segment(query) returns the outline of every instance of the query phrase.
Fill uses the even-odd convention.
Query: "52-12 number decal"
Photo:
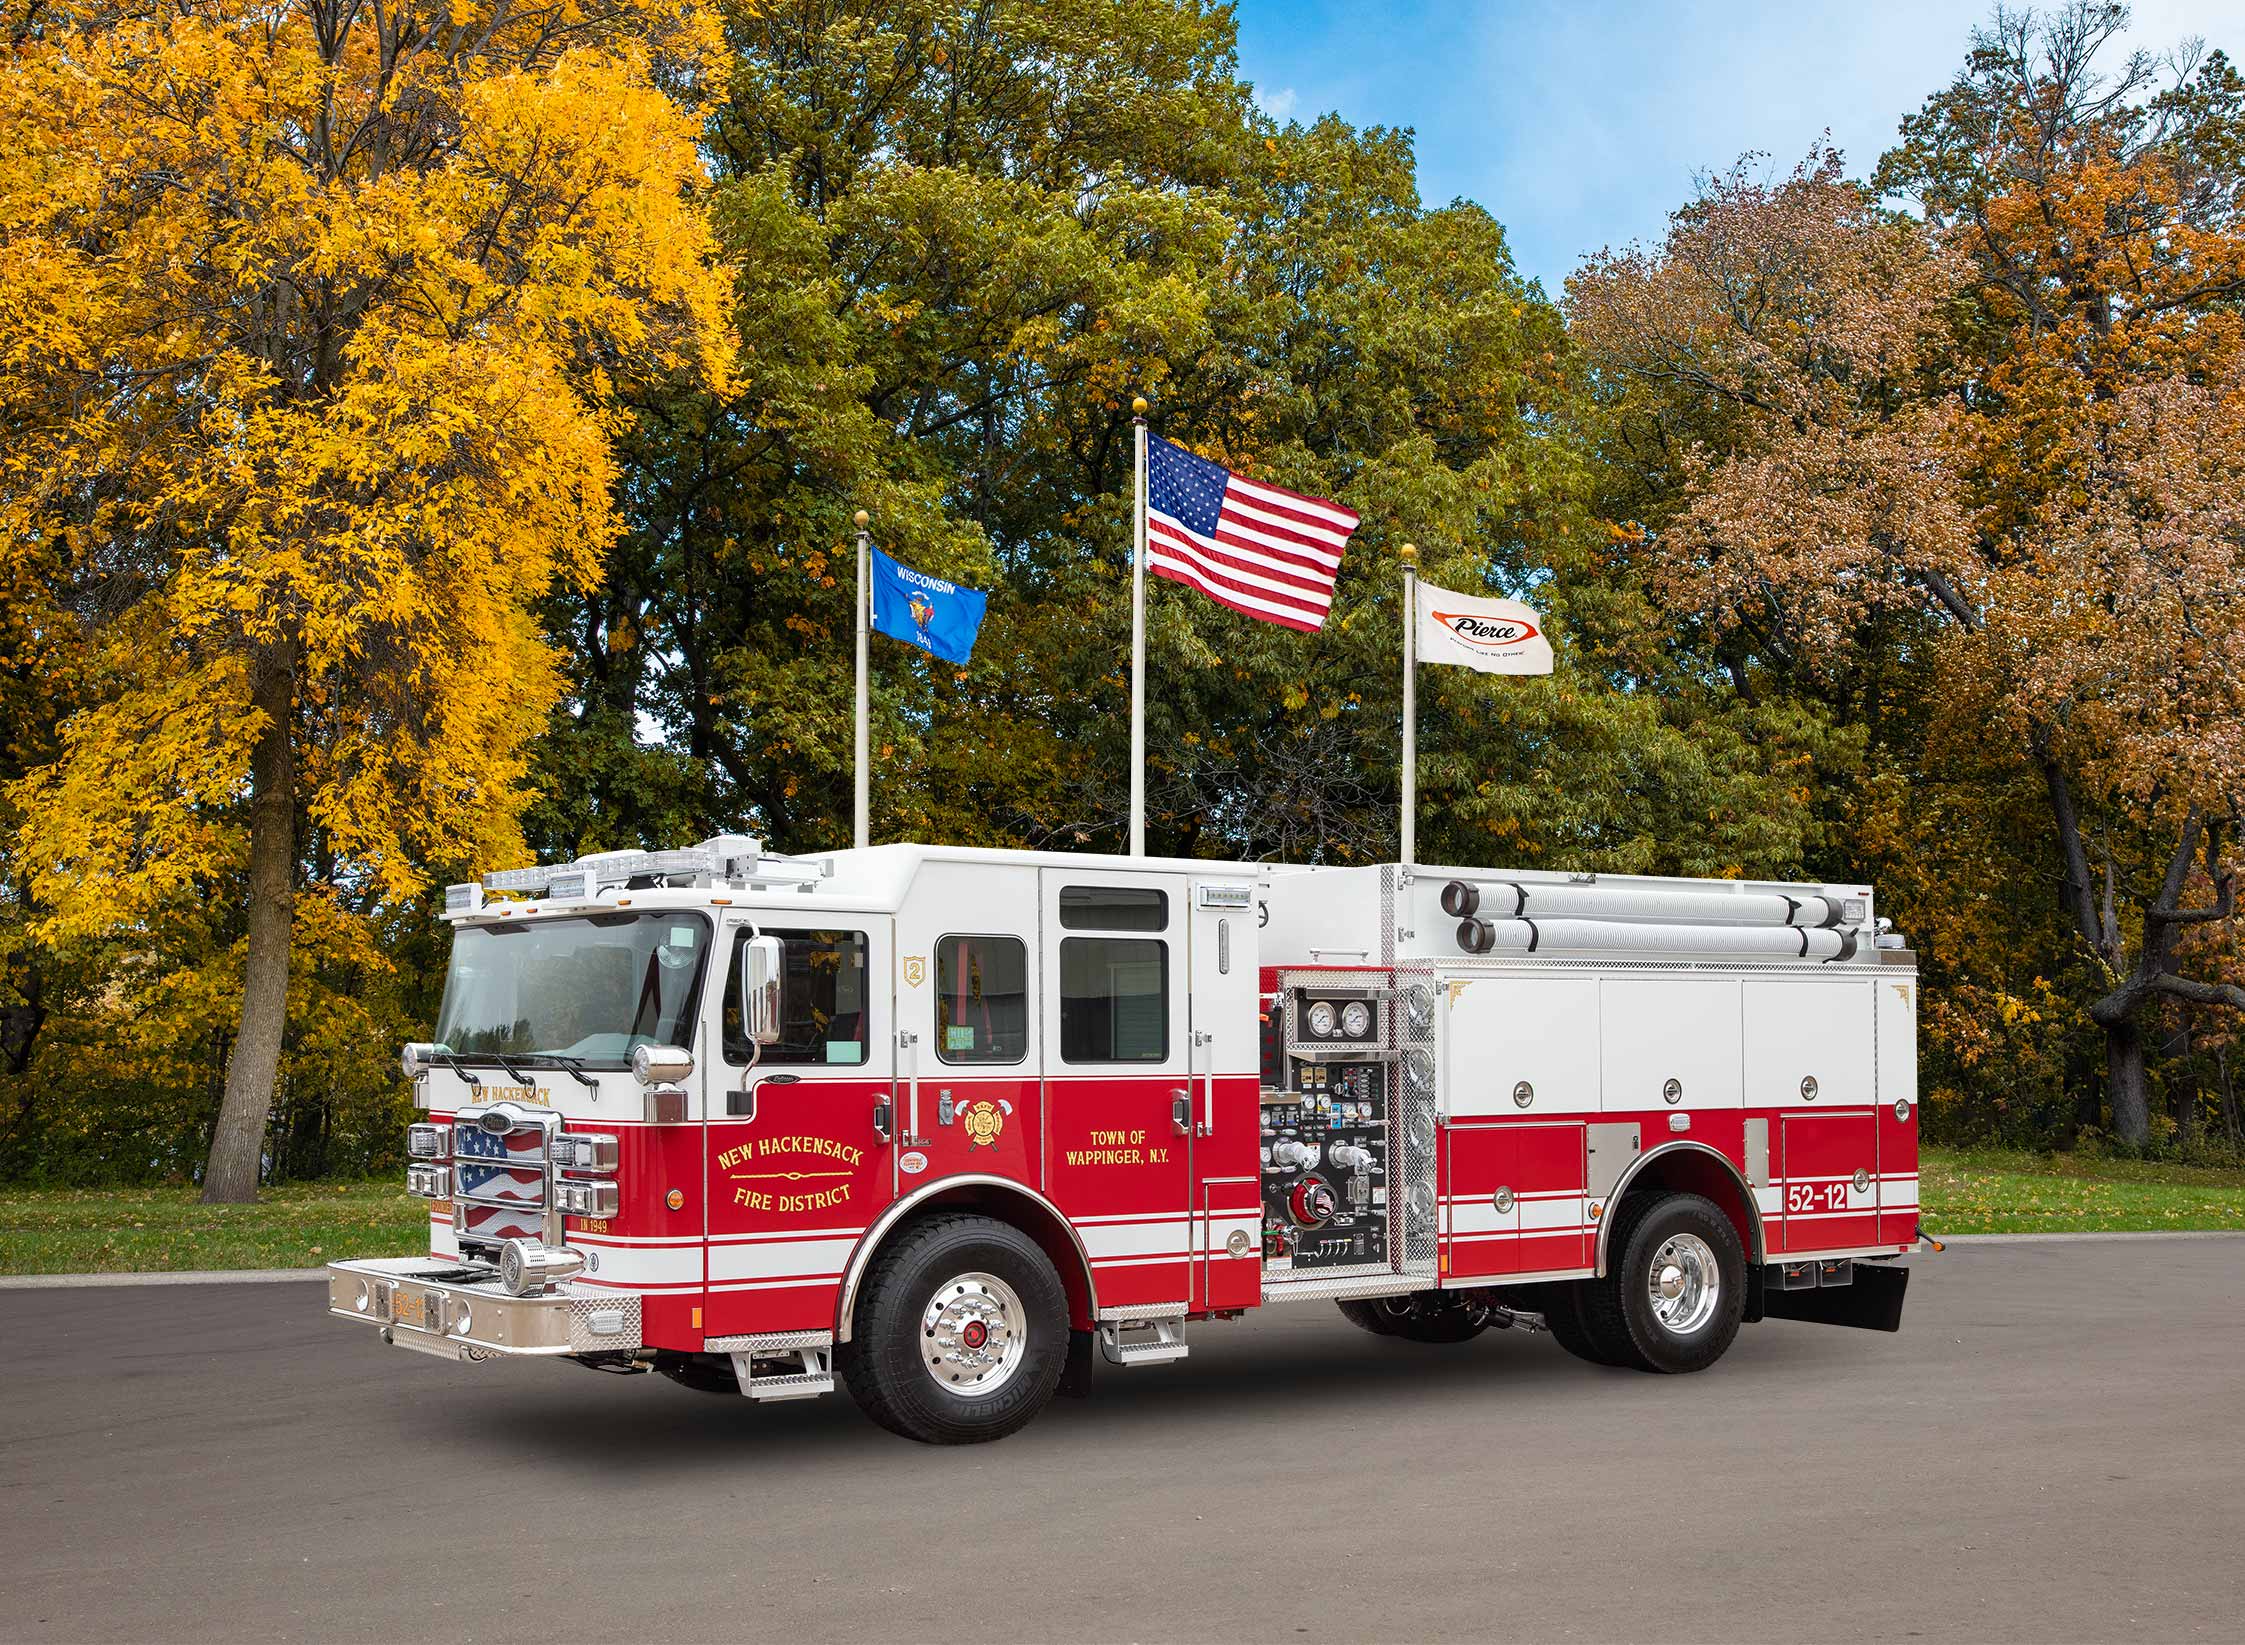
[[[1786,1185],[1786,1211],[1797,1214],[1824,1211],[1843,1211],[1848,1209],[1849,1186],[1845,1181],[1825,1184],[1796,1183]]]

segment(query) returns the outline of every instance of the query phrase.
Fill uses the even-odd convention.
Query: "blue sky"
[[[1788,5],[1755,0],[1542,4],[1497,0],[1237,0],[1241,69],[1270,113],[1304,121],[1330,109],[1354,123],[1415,127],[1422,195],[1431,204],[1462,196],[1480,203],[1505,225],[1519,267],[1553,294],[1586,252],[1660,235],[1668,211],[1688,197],[1694,173],[1723,168],[1747,150],[1768,151],[1782,168],[1806,155],[1827,130],[1859,174],[1890,144],[1899,121],[1961,66],[1971,30],[1994,9],[1975,0],[1800,0]],[[2191,35],[2245,56],[2245,17],[2236,0],[2145,0],[2136,6],[2131,44],[2164,53]]]

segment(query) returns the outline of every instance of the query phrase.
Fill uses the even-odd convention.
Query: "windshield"
[[[625,1067],[633,1048],[642,1044],[690,1046],[710,929],[703,916],[670,912],[618,913],[458,929],[435,1036],[440,1047],[469,1059],[566,1055],[592,1066]]]

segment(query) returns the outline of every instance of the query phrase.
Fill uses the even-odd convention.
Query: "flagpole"
[[[1144,681],[1145,639],[1145,571],[1147,536],[1147,400],[1135,396],[1132,403],[1135,439],[1132,575],[1131,761],[1129,854],[1135,858],[1145,856],[1145,744]]]
[[[1415,685],[1417,616],[1416,605],[1416,547],[1404,542],[1399,551],[1403,572],[1403,649],[1400,861],[1407,867],[1415,862],[1416,760],[1416,714]]]
[[[869,846],[869,720],[868,689],[869,515],[862,509],[855,512],[857,573],[855,624],[854,779],[854,846],[861,849]]]

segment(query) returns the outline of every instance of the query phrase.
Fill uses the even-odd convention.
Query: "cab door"
[[[705,1162],[708,1255],[705,1336],[831,1328],[842,1271],[859,1238],[895,1196],[895,1126],[880,1123],[894,1108],[893,922],[883,917],[833,913],[816,924],[742,920],[726,924],[722,1031],[706,1089]],[[783,947],[780,1042],[756,1048],[742,1035],[738,1012],[741,949],[750,935],[777,936]]]
[[[908,1195],[950,1176],[994,1176],[1043,1188],[1040,1029],[1032,1003],[1040,967],[1038,889],[1034,873],[1010,864],[933,861],[923,863],[897,919],[898,1191]]]
[[[1198,1310],[1248,1307],[1260,1302],[1262,1257],[1259,1138],[1261,1062],[1256,882],[1250,871],[1233,870],[1191,876],[1188,1007],[1190,1028],[1192,1134],[1189,1140],[1195,1201],[1193,1306]]]
[[[1076,1227],[1091,1261],[1100,1311],[1110,1316],[1139,1306],[1183,1310],[1190,1302],[1193,1241],[1192,1130],[1195,1122],[1192,1029],[1189,1007],[1191,925],[1184,874],[1086,868],[1039,869],[1040,940],[1045,959],[1040,1019],[1047,1112],[1047,1194]]]

